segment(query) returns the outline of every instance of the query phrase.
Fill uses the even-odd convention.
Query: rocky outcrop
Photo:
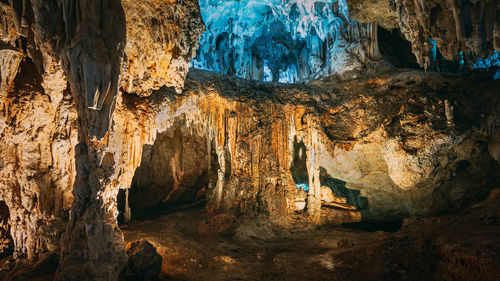
[[[398,15],[397,10],[391,7],[391,1],[385,0],[366,1],[360,0],[346,0],[349,8],[349,15],[354,19],[360,22],[367,23],[373,22],[378,24],[384,28],[389,30],[395,28],[399,28]]]
[[[297,209],[297,185],[308,185],[306,219],[320,222],[322,210],[329,204],[322,203],[321,186],[329,186],[337,196],[345,198],[345,202],[336,202],[346,210],[353,205],[364,219],[396,218],[427,215],[460,208],[487,192],[489,184],[487,178],[497,170],[487,151],[485,138],[474,127],[479,128],[480,111],[487,111],[495,88],[494,82],[481,89],[481,93],[467,87],[483,78],[458,79],[435,74],[427,75],[417,72],[391,73],[375,79],[364,79],[347,82],[339,81],[324,81],[305,86],[294,85],[258,84],[244,80],[227,78],[201,71],[191,71],[183,95],[176,97],[161,91],[146,100],[125,96],[121,102],[128,105],[128,109],[122,108],[114,117],[123,120],[140,119],[119,115],[134,116],[135,112],[151,112],[156,120],[140,128],[153,128],[162,134],[171,134],[179,124],[188,128],[186,139],[206,139],[208,149],[203,148],[197,162],[213,161],[211,165],[217,165],[217,180],[208,189],[208,209],[231,212],[268,214],[270,218],[279,218],[277,222],[286,224],[287,217]],[[180,162],[173,146],[171,155],[157,164],[167,163],[166,174],[177,174],[176,170],[167,167],[189,167],[191,159],[183,158]],[[294,155],[298,152],[296,142],[304,146],[303,168],[298,170]],[[142,152],[134,148],[136,155],[130,159],[139,159]],[[149,187],[141,188],[146,198],[158,192],[147,195]],[[155,167],[155,162],[145,162],[146,167]],[[145,139],[149,143],[154,142],[154,135]],[[134,143],[124,147],[142,147]],[[477,93],[473,101],[470,96],[471,92]],[[204,141],[197,141],[196,147],[202,145]],[[140,192],[135,192],[133,196],[141,196]],[[145,159],[153,159],[145,153]],[[357,218],[354,212],[349,218]],[[181,176],[179,186],[184,184]]]
[[[162,257],[158,253],[154,246],[146,240],[136,240],[138,241],[129,242],[126,247],[127,254],[129,255],[129,263],[131,270],[135,276],[135,280],[157,280],[159,274],[160,274],[162,262]]]
[[[478,57],[486,57],[494,50],[500,51],[500,2],[492,0],[471,1],[435,0],[428,1],[398,0],[381,0],[377,1],[347,0],[352,17],[361,22],[376,22],[386,28],[400,28],[406,39],[412,43],[412,49],[419,63],[423,67],[428,68],[433,58],[431,52],[432,48],[431,39],[435,41],[440,52],[446,59],[451,61],[456,59],[461,50],[471,66]]]
[[[277,193],[284,193],[287,209],[291,210],[297,182],[293,176],[291,166],[294,153],[294,143],[302,141],[305,146],[306,183],[309,187],[308,210],[314,201],[319,212],[321,185],[328,185],[350,204],[359,208],[365,218],[399,217],[431,214],[466,204],[465,198],[457,194],[468,194],[475,197],[483,193],[480,181],[496,168],[485,150],[485,143],[477,143],[484,138],[471,129],[480,116],[471,115],[470,106],[487,109],[487,99],[474,103],[467,97],[465,85],[451,77],[427,76],[417,72],[352,82],[320,82],[303,88],[299,86],[274,86],[270,84],[253,85],[243,80],[233,80],[195,71],[186,82],[186,88],[181,107],[159,120],[167,120],[170,125],[174,115],[186,116],[186,123],[197,134],[213,136],[214,149],[217,153],[219,166],[219,178],[212,191],[211,206],[228,210],[242,210],[255,203],[254,195],[272,188]],[[455,182],[454,178],[468,178],[469,184]],[[493,87],[481,93],[493,96]],[[448,89],[443,88],[442,79],[447,80]],[[463,89],[456,93],[453,85]],[[158,124],[159,131],[167,127]]]
[[[9,225],[14,243],[16,256],[34,259],[41,253],[61,249],[61,263],[56,278],[62,280],[89,279],[116,280],[127,260],[121,233],[116,224],[116,194],[120,186],[130,185],[111,177],[139,162],[126,163],[126,159],[115,165],[106,160],[113,160],[115,149],[119,150],[117,159],[130,156],[120,151],[134,136],[131,130],[110,142],[108,133],[120,88],[139,95],[146,95],[164,86],[180,89],[203,27],[196,2],[120,1],[26,1],[10,1],[10,5],[0,4],[2,13],[7,17],[2,17],[1,92],[2,101],[0,125],[2,137],[0,148],[2,156],[0,198],[5,201],[10,210]],[[142,128],[138,123],[129,124],[131,129]],[[75,275],[75,269],[82,274]]]
[[[9,224],[14,242],[16,255],[25,256],[31,259],[43,252],[57,250],[61,233],[64,228],[67,214],[73,202],[72,187],[75,177],[75,147],[77,143],[78,133],[76,127],[76,120],[77,116],[73,101],[69,92],[64,92],[62,99],[58,100],[45,92],[41,86],[41,78],[32,65],[24,61],[19,69],[19,74],[14,83],[15,90],[3,94],[0,119],[1,136],[0,147],[2,158],[0,169],[1,181],[0,198],[6,202],[10,211]]]
[[[495,92],[499,85],[479,77],[448,77],[417,72],[387,73],[371,79],[365,76],[349,81],[331,79],[308,84],[285,85],[247,81],[202,71],[192,71],[185,84],[184,79],[203,27],[196,1],[59,1],[23,0],[0,5],[2,14],[0,64],[1,90],[0,121],[0,200],[4,201],[9,211],[7,222],[14,247],[14,256],[34,260],[46,252],[61,252],[56,280],[117,280],[128,261],[121,232],[117,225],[117,196],[120,189],[132,188],[128,196],[139,196],[152,190],[166,203],[197,195],[190,188],[198,183],[192,177],[201,177],[209,211],[263,216],[280,225],[287,225],[293,216],[317,223],[325,216],[338,222],[368,218],[385,218],[427,215],[471,204],[488,190],[488,177],[496,171],[479,134],[473,130],[482,113],[498,101]],[[149,176],[156,164],[169,170],[168,177],[141,191],[133,190],[133,180]],[[302,191],[305,212],[297,212],[297,186],[308,186]],[[324,201],[321,186],[331,188],[333,196]],[[158,147],[163,159],[151,151]],[[373,45],[368,53],[377,53]],[[131,197],[130,202],[141,202]]]

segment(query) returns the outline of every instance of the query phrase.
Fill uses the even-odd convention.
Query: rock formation
[[[208,30],[200,38],[201,45],[193,62],[194,67],[254,80],[290,83],[301,81],[308,81],[333,74],[339,74],[363,67],[365,62],[372,58],[379,58],[377,47],[376,25],[359,23],[349,18],[346,2],[333,0],[317,1],[288,0],[284,1],[222,1],[200,0],[200,7]]]
[[[129,264],[135,280],[156,280],[161,271],[161,267],[162,259],[152,244],[147,241],[143,240],[137,240],[139,241],[134,241],[127,244],[126,250],[129,257]]]
[[[152,90],[165,86],[172,86],[180,90],[199,36],[203,28],[196,3],[187,1],[181,3],[150,1],[138,3],[131,1],[35,1],[12,2],[8,5],[1,3],[2,11],[6,16],[2,18],[2,80],[2,156],[2,187],[0,191],[10,211],[9,223],[15,246],[15,255],[34,259],[41,253],[61,249],[61,260],[57,278],[62,280],[85,279],[115,280],[127,261],[121,233],[116,225],[116,194],[120,186],[127,187],[127,174],[120,169],[138,165],[138,160],[120,150],[130,148],[124,142],[134,141],[133,130],[110,140],[108,133],[117,103],[117,95],[121,88],[139,95],[150,95]],[[143,13],[154,5],[157,9],[148,19]],[[112,164],[114,149],[118,149],[117,166]],[[136,124],[129,124],[129,129],[142,128]],[[152,48],[144,44],[154,43],[158,46]],[[76,268],[83,273],[78,276],[74,274]],[[127,124],[120,123],[122,129],[126,130]]]
[[[447,60],[454,61],[462,50],[471,66],[478,58],[485,57],[494,50],[500,51],[500,2],[493,0],[458,1],[452,0],[379,0],[375,1],[353,0],[347,0],[352,18],[362,22],[375,22],[387,29],[399,28],[407,40],[412,43],[412,49],[420,65],[426,69],[430,66],[432,59],[432,44],[431,39],[435,41],[440,52]]]
[[[121,209],[127,221],[142,210],[162,204],[168,206],[186,202],[204,202],[208,211],[257,216],[284,227],[294,219],[320,224],[337,224],[365,219],[388,219],[431,215],[462,208],[476,202],[489,191],[498,169],[487,151],[487,141],[480,133],[481,114],[488,115],[496,110],[498,83],[481,74],[460,77],[381,68],[365,73],[360,69],[345,69],[347,74],[305,84],[260,83],[198,70],[188,71],[204,27],[197,1],[117,0],[24,0],[0,2],[0,208],[0,248],[12,250],[14,259],[32,262],[49,254],[60,253],[56,280],[118,280],[129,260],[117,221]],[[444,9],[434,1],[421,1],[417,9],[408,1],[396,1],[396,6],[379,1],[371,4],[373,15],[355,12],[359,20],[375,21],[386,27],[396,27],[395,19],[412,46],[420,65],[427,65],[428,55],[427,37],[432,37],[447,57],[456,56],[455,44],[472,56],[481,56],[498,47],[496,1],[475,1],[467,7],[470,23],[456,18],[462,8],[450,1]],[[345,36],[374,39],[353,52],[377,58],[376,25],[370,23],[357,30],[358,25]],[[119,190],[126,190],[123,209],[118,208]],[[484,27],[484,31],[466,28],[471,22]],[[495,142],[490,141],[490,150],[496,155]],[[378,11],[387,11],[388,18],[382,19]],[[422,15],[423,11],[433,11],[430,18]]]

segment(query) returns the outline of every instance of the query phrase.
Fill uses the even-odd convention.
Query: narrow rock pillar
[[[127,222],[131,221],[131,210],[129,206],[129,188],[126,188],[125,193],[125,206],[124,217],[124,221]]]

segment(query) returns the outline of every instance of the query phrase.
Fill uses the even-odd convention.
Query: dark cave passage
[[[203,135],[184,126],[177,125],[167,132],[159,133],[154,145],[144,145],[141,164],[136,171],[129,192],[128,197],[132,220],[143,220],[155,218],[166,213],[197,207],[202,207],[206,204],[207,194],[216,183],[218,166],[217,157],[213,148],[206,135]],[[124,222],[126,191],[121,189],[118,198],[119,215],[118,220],[120,224]]]
[[[294,203],[296,212],[300,212],[305,211],[307,203],[307,196],[309,189],[309,180],[307,167],[306,163],[307,163],[306,147],[303,141],[298,141],[295,136],[293,147],[293,158],[292,163],[290,167],[290,171],[296,187]]]
[[[5,202],[6,201],[0,201],[0,258],[2,258],[8,256],[12,254],[13,248],[13,242],[10,233],[10,227],[8,223],[9,218],[10,216],[10,212],[8,207]]]
[[[412,52],[412,48],[411,43],[407,41],[401,33],[399,29],[395,29],[391,31],[389,31],[379,26],[377,34],[378,34],[378,42],[380,51],[385,60],[391,64],[396,67],[409,68],[420,69],[415,56]]]
[[[295,136],[293,147],[293,161],[290,170],[295,183],[298,188],[302,188],[305,192],[309,189],[308,184],[309,184],[307,167],[306,164],[307,162],[306,147],[303,141],[298,141]]]

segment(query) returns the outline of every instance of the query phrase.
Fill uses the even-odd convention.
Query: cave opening
[[[8,256],[12,254],[13,250],[13,242],[12,238],[10,234],[10,227],[9,223],[10,211],[5,201],[1,200],[0,203],[0,259]]]
[[[207,136],[185,126],[178,124],[166,132],[159,133],[153,145],[144,145],[141,164],[136,170],[129,191],[122,189],[118,195],[118,223],[122,224],[126,222],[127,199],[131,214],[130,220],[150,220],[168,213],[194,208],[201,208],[205,206],[207,199],[207,193],[211,192],[217,181],[217,172],[219,168],[214,145]]]
[[[379,48],[380,52],[387,62],[396,67],[409,68],[420,69],[420,67],[415,56],[412,51],[412,47],[410,42],[406,40],[399,29],[394,29],[390,31],[378,26],[378,32],[377,30]]]
[[[307,198],[307,196],[309,189],[309,179],[306,162],[307,163],[306,147],[303,141],[298,141],[296,135],[293,144],[293,155],[292,162],[290,167],[290,171],[295,184],[297,188],[294,201],[296,211],[301,211],[305,210]]]
[[[303,141],[298,141],[296,136],[293,145],[293,158],[290,170],[295,183],[297,188],[301,188],[308,192],[309,186],[309,180],[307,168],[307,162],[306,147]]]

